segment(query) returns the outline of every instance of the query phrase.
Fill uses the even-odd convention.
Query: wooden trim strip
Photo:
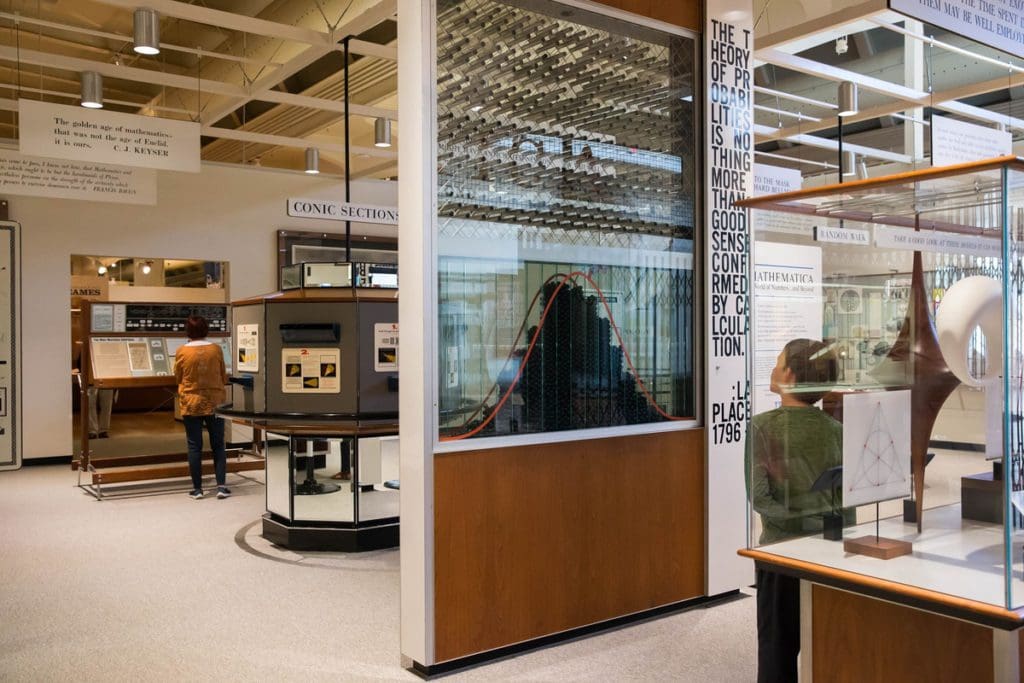
[[[985,625],[1010,630],[1020,628],[1024,623],[1024,609],[1008,610],[994,605],[852,572],[753,549],[740,549],[738,554],[786,573],[833,587],[859,592],[872,596]]]
[[[785,210],[793,211],[790,207],[777,206],[783,203],[796,201],[842,193],[846,194],[863,190],[871,190],[914,182],[920,182],[999,168],[1003,166],[1013,166],[1020,170],[1024,170],[1024,159],[1011,155],[937,168],[926,168],[885,176],[834,184],[813,188],[750,198],[735,202],[736,207]]]

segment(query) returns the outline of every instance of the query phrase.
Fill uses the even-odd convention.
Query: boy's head
[[[204,317],[196,315],[190,315],[186,321],[186,335],[191,340],[197,340],[204,339],[208,333],[208,323]]]
[[[838,378],[838,362],[829,345],[824,342],[800,338],[788,342],[778,356],[777,363],[771,374],[771,391],[780,394],[786,393],[808,405],[816,404],[827,393]]]

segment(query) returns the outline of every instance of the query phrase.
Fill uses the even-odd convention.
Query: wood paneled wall
[[[813,679],[815,683],[861,683],[868,681],[975,683],[993,680],[994,673],[992,632],[986,627],[815,584],[812,599],[813,621]]]
[[[441,662],[704,595],[705,478],[703,429],[657,434],[435,455],[435,661]]]
[[[699,32],[702,30],[701,24],[703,4],[696,0],[595,0],[602,4],[650,18],[662,21]]]

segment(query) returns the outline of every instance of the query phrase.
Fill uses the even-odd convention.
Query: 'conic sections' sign
[[[398,207],[357,204],[316,199],[290,198],[287,201],[287,215],[294,217],[385,224],[398,224]]]

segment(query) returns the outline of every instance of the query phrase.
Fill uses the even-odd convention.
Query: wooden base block
[[[913,543],[881,537],[866,536],[844,541],[844,551],[851,553],[866,555],[880,559],[886,560],[912,553]]]

